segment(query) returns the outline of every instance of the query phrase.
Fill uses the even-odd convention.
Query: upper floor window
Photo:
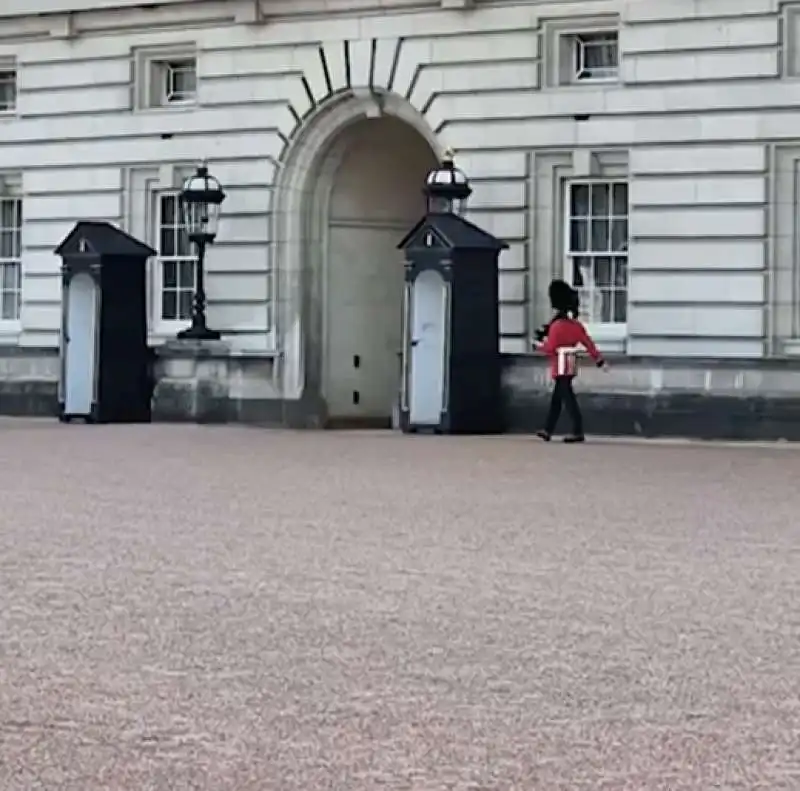
[[[0,194],[0,321],[16,321],[20,320],[21,300],[22,208],[22,198],[12,194]]]
[[[597,27],[587,22],[587,27],[577,30],[557,22],[553,22],[545,26],[546,55],[545,74],[546,83],[552,87],[598,83],[616,82],[619,77],[620,57],[619,52],[618,33],[613,29],[607,29],[601,26],[601,20],[596,20]]]
[[[194,58],[167,60],[163,62],[154,61],[152,65],[154,87],[159,87],[161,91],[157,95],[163,105],[185,104],[194,102],[196,98],[196,62]]]
[[[195,256],[181,215],[179,191],[159,193],[156,197],[156,248],[158,253],[156,279],[157,303],[157,315],[162,322],[190,320],[196,283]]]
[[[0,113],[11,113],[15,111],[17,103],[17,73],[16,68],[13,64],[6,61],[0,60]]]
[[[628,285],[628,185],[626,181],[614,180],[577,180],[566,183],[565,237],[565,279],[580,291],[581,299],[581,319],[588,324],[624,324],[627,319]]]
[[[574,67],[573,82],[599,81],[612,81],[617,79],[619,70],[619,57],[618,34],[612,30],[607,32],[580,33],[571,36],[572,56]]]
[[[145,109],[190,106],[197,102],[197,60],[192,48],[171,48],[169,49],[151,49],[138,50],[135,55],[136,71],[136,109]]]

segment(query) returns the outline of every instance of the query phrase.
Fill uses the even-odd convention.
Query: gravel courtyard
[[[433,438],[374,433],[292,433],[233,427],[157,426],[87,426],[11,420],[0,422],[0,783],[1,791],[462,791],[695,791],[800,789],[800,448],[600,442],[579,446],[543,445],[530,438]]]

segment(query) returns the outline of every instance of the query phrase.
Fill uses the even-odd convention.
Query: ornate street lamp
[[[454,152],[449,148],[445,153],[440,165],[428,174],[424,191],[426,196],[428,213],[451,213],[463,215],[466,209],[467,201],[472,192],[468,179],[464,172],[454,166]]]
[[[204,285],[204,263],[206,246],[216,238],[221,208],[225,195],[218,180],[211,176],[205,163],[199,166],[194,174],[184,182],[180,195],[180,202],[183,220],[189,239],[197,247],[195,293],[193,302],[191,326],[177,334],[178,339],[203,340],[217,340],[221,337],[220,333],[207,327],[205,311],[206,305],[206,297]]]

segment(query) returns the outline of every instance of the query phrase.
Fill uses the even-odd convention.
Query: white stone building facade
[[[510,244],[501,259],[501,345],[509,358],[509,391],[533,397],[542,387],[541,369],[529,356],[529,335],[548,314],[546,287],[553,275],[565,276],[584,288],[585,321],[617,364],[612,376],[585,378],[585,388],[606,397],[671,393],[788,398],[799,388],[791,356],[800,353],[800,272],[797,203],[800,146],[800,3],[771,0],[609,0],[504,2],[485,0],[163,0],[147,5],[127,0],[5,0],[0,9],[0,268],[1,410],[21,411],[32,392],[45,400],[56,379],[62,284],[54,248],[78,219],[109,220],[153,246],[160,255],[150,263],[150,337],[158,346],[185,326],[193,281],[190,252],[182,238],[175,197],[182,178],[203,158],[227,191],[220,234],[207,259],[208,319],[224,335],[224,345],[197,356],[164,351],[160,370],[167,392],[210,380],[233,418],[310,422],[387,417],[398,386],[403,264],[395,244],[423,211],[421,184],[443,149],[451,146],[475,187],[468,216]]]

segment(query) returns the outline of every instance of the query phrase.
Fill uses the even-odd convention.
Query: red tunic
[[[552,378],[559,376],[574,376],[576,371],[577,346],[583,346],[596,364],[604,362],[602,356],[584,327],[579,321],[569,318],[561,317],[555,319],[551,324],[546,338],[537,348],[550,357],[550,373]]]

